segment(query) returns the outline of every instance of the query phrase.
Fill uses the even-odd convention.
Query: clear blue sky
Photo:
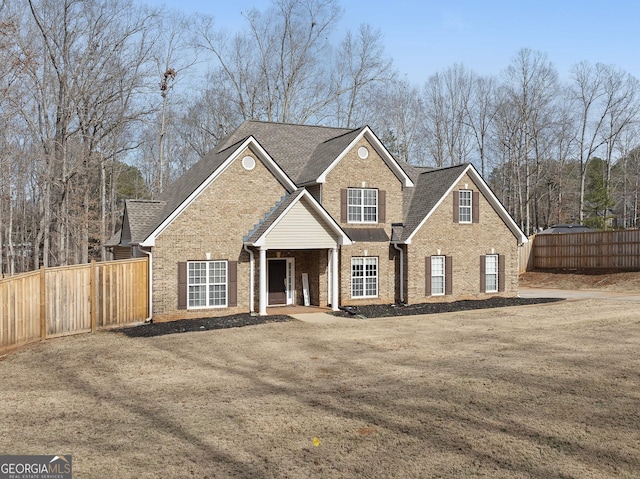
[[[348,29],[356,30],[361,23],[367,23],[383,32],[385,49],[388,55],[393,58],[397,70],[412,83],[421,84],[431,75],[459,62],[481,75],[499,75],[520,48],[529,48],[547,53],[549,59],[556,67],[562,79],[568,79],[571,66],[583,60],[615,65],[640,78],[640,2],[633,0],[431,0],[342,0],[343,17],[338,28],[339,38]],[[189,14],[199,12],[214,15],[217,24],[233,31],[243,28],[244,22],[240,12],[253,7],[263,10],[272,3],[268,0],[145,0],[150,5],[164,4],[169,8]]]

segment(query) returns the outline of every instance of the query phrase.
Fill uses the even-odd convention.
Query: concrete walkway
[[[340,317],[329,314],[322,312],[311,312],[309,313],[298,313],[290,314],[288,315],[296,319],[307,323],[320,324],[355,324],[361,320],[355,317]]]

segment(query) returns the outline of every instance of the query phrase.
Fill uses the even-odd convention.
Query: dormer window
[[[378,223],[378,189],[354,188],[348,188],[348,223]]]

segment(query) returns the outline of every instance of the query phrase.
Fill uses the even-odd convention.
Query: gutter
[[[255,284],[254,273],[254,266],[255,262],[254,257],[254,252],[248,248],[248,247],[245,243],[242,248],[247,251],[250,257],[250,289],[249,293],[250,301],[250,311],[251,315],[255,315],[254,304],[254,288]]]
[[[400,264],[399,269],[400,275],[400,302],[404,304],[404,265],[403,267],[404,261],[404,257],[403,248],[399,247],[397,243],[392,243],[394,248],[400,253]]]
[[[153,297],[153,288],[152,273],[153,259],[151,251],[145,251],[142,247],[138,246],[137,250],[148,256],[149,260],[149,272],[148,276],[149,280],[148,291],[149,296],[148,301],[149,306],[148,307],[148,317],[144,321],[144,323],[150,323],[154,320],[152,319],[153,311],[153,303],[152,305]]]

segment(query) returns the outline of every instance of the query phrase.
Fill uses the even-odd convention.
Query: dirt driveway
[[[131,338],[108,332],[53,340],[4,357],[0,364],[0,454],[73,454],[75,478],[425,478],[429,477],[592,478],[640,477],[640,313],[627,302],[589,300],[325,325],[291,322],[145,338]]]

